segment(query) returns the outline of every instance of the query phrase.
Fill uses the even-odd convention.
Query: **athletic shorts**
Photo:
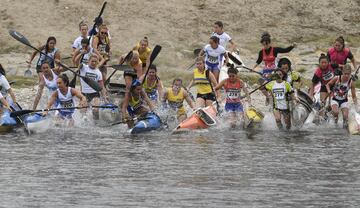
[[[216,99],[214,93],[200,94],[198,92],[197,97],[197,98],[201,98],[205,100],[205,101],[208,100],[215,101]]]
[[[96,93],[83,93],[83,94],[86,98],[88,103],[90,103],[93,99],[98,97],[99,99],[100,97],[100,93],[98,92],[94,92]]]
[[[226,103],[225,106],[225,111],[228,112],[238,112],[242,113],[244,112],[243,107],[241,103]]]
[[[274,111],[279,111],[281,114],[286,115],[290,115],[290,110],[288,109],[282,109],[274,108]]]
[[[331,101],[331,105],[337,105],[340,109],[344,108],[348,108],[348,99],[341,100],[333,99]]]
[[[220,71],[221,66],[220,65],[219,63],[214,64],[212,63],[206,62],[207,69],[211,71],[212,72],[216,71]]]
[[[271,79],[271,75],[270,74],[275,70],[271,69],[269,69],[264,68],[261,72],[263,77],[261,78],[266,81],[270,81]]]
[[[59,112],[58,116],[62,119],[72,119],[73,117],[74,111],[64,111],[60,110],[57,112]]]

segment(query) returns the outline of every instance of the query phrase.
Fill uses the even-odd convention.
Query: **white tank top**
[[[63,95],[59,89],[57,89],[58,95],[59,106],[57,107],[64,108],[74,107],[74,101],[73,96],[71,92],[72,87],[68,87],[68,89],[66,95]],[[74,110],[61,110],[65,112],[68,111],[70,112]]]
[[[56,81],[58,77],[53,71],[51,68],[51,72],[53,76],[53,79],[51,81],[46,78],[44,74],[43,77],[45,82],[45,86],[50,90],[48,91],[54,91],[58,88],[57,85],[57,81]]]
[[[83,65],[83,66],[80,70],[80,75],[87,77],[97,82],[101,81],[102,79],[102,75],[99,69],[92,69],[87,65]],[[81,89],[82,93],[87,93],[85,94],[94,93],[98,92],[96,91],[92,88],[81,78],[80,80],[81,84]]]
[[[55,55],[58,50],[59,49],[55,48],[50,53],[46,53],[45,49],[42,50],[42,52],[47,54],[47,55],[51,57],[51,59],[42,54],[41,53],[37,63],[38,66],[41,66],[42,63],[46,61],[49,63],[51,68],[54,68],[55,67],[54,60]]]

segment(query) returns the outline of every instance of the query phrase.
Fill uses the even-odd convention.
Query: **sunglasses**
[[[100,32],[100,34],[107,34],[107,32]]]

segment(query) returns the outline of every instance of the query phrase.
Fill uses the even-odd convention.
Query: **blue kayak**
[[[10,127],[8,126],[15,127],[21,125],[20,121],[18,122],[16,118],[12,117],[10,117],[10,112],[6,110],[0,118],[0,126],[3,127]],[[47,117],[43,117],[41,114],[37,113],[32,113],[34,114],[27,114],[23,116],[21,116],[22,121],[26,124],[29,125],[36,124],[47,119]]]
[[[159,116],[153,113],[149,113],[144,117],[146,118],[142,119],[135,124],[135,125],[130,131],[131,134],[135,134],[142,133],[158,129],[160,128],[162,124],[161,120]]]

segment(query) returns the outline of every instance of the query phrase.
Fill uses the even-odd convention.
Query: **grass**
[[[30,88],[28,87],[32,86],[36,85],[38,80],[37,76],[28,77],[20,76],[9,76],[6,78],[10,81],[15,81],[15,83],[10,86],[13,88]]]

